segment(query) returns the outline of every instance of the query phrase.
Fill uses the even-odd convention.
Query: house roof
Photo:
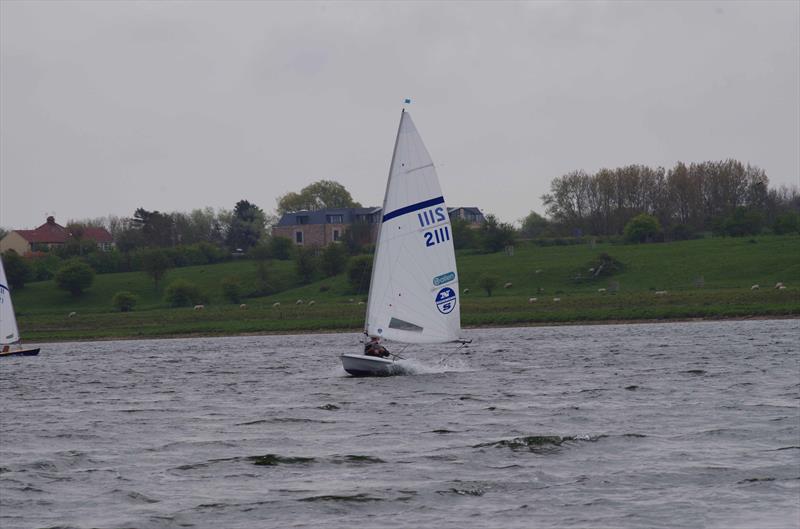
[[[50,216],[45,223],[33,230],[13,230],[30,243],[61,244],[67,241],[72,236],[66,228],[55,222],[54,217]],[[111,235],[105,228],[85,227],[82,238],[87,239],[91,239],[99,243],[103,243],[114,242]]]

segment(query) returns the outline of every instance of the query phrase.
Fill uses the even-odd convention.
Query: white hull
[[[359,377],[368,376],[389,376],[398,374],[402,371],[396,363],[392,360],[360,354],[342,354],[341,358],[344,370],[351,375]]]

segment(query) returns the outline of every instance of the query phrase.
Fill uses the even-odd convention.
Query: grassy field
[[[463,325],[468,326],[602,321],[767,316],[800,316],[800,236],[764,237],[749,239],[708,239],[649,245],[609,245],[605,244],[546,247],[521,244],[516,247],[514,255],[461,253],[457,258],[462,288],[470,288],[470,293],[461,295]],[[172,270],[157,291],[144,273],[99,275],[83,297],[76,299],[57,289],[51,281],[30,284],[13,294],[21,329],[26,341],[189,335],[222,335],[246,333],[360,329],[363,324],[366,294],[352,292],[343,275],[292,288],[298,282],[291,262],[274,262],[271,269],[272,284],[283,291],[270,297],[246,299],[247,311],[224,301],[219,283],[226,276],[238,276],[246,286],[255,280],[255,264],[249,260]],[[209,295],[210,302],[202,312],[188,308],[168,308],[163,300],[163,286],[180,277],[196,283]],[[589,264],[604,251],[625,265],[624,271],[610,278],[587,280]],[[110,299],[118,290],[129,290],[141,297],[135,311],[128,313],[113,312]],[[476,286],[478,278],[486,272],[498,276],[501,285],[490,298]],[[314,306],[295,304],[296,299],[315,300]],[[788,286],[780,292],[772,287],[780,281]],[[752,284],[761,284],[761,289],[752,291]],[[67,317],[73,310],[78,316]],[[510,281],[511,288],[501,286]]]

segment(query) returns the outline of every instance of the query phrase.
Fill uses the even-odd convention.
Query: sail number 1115
[[[445,221],[447,218],[446,213],[443,207],[438,207],[434,209],[423,211],[417,214],[420,225],[424,228],[432,224]],[[449,226],[442,226],[423,233],[426,246],[429,247],[442,242],[450,240],[450,235]]]

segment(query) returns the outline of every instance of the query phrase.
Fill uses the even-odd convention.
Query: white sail
[[[406,343],[439,343],[458,340],[460,332],[460,313],[458,280],[450,220],[433,163],[408,113],[402,112],[383,207],[383,215],[374,260],[367,311],[366,334]]]
[[[19,333],[13,307],[9,288],[2,260],[0,258],[0,345],[7,345],[19,341]]]

